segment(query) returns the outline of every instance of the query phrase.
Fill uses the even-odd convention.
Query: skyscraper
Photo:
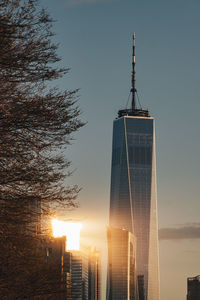
[[[136,263],[138,282],[139,299],[160,300],[159,289],[158,245],[157,214],[156,179],[155,142],[155,125],[154,118],[150,117],[148,111],[141,108],[136,108],[136,95],[137,97],[135,70],[135,35],[133,35],[133,61],[132,84],[132,105],[130,109],[126,109],[118,111],[118,118],[114,121],[113,130],[112,160],[111,181],[110,206],[110,226],[115,227],[122,228],[134,234],[136,238]]]

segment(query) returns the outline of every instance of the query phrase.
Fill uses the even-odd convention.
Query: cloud
[[[200,239],[200,223],[186,223],[188,224],[183,224],[173,228],[161,228],[159,231],[159,240],[174,240],[193,239]]]

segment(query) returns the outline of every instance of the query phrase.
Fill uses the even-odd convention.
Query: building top
[[[118,113],[118,118],[120,118],[124,116],[133,116],[146,117],[150,117],[149,112],[148,110],[140,109],[134,109],[130,108],[132,109],[127,109],[119,110]]]
[[[200,283],[200,275],[194,277],[190,277],[189,276],[188,281],[199,281]]]
[[[118,118],[120,118],[124,116],[133,116],[146,117],[150,117],[149,114],[148,110],[145,110],[141,108],[137,108],[136,103],[136,96],[138,97],[137,93],[136,84],[136,80],[135,61],[135,33],[133,33],[133,46],[132,65],[132,72],[131,89],[132,99],[131,108],[129,109],[123,109],[118,111]],[[138,100],[139,102],[139,97]]]

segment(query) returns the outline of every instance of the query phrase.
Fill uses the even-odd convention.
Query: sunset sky
[[[150,0],[41,0],[42,4],[56,21],[53,30],[56,34],[55,41],[60,44],[59,53],[62,58],[62,65],[71,68],[70,73],[57,84],[63,88],[80,88],[80,105],[83,120],[88,124],[77,133],[73,143],[65,155],[72,160],[72,168],[75,172],[68,183],[77,184],[82,188],[79,197],[80,208],[71,213],[66,214],[66,219],[71,218],[83,222],[82,237],[85,243],[90,243],[99,247],[105,253],[105,232],[108,222],[112,132],[112,125],[118,110],[125,107],[129,94],[131,82],[131,67],[132,33],[136,32],[136,84],[142,106],[149,109],[150,113],[156,120],[157,164],[158,205],[160,237],[161,300],[184,300],[186,296],[186,277],[200,274],[200,161],[199,157],[200,149],[200,71],[200,0]]]

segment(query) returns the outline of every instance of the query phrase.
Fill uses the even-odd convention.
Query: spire
[[[132,64],[132,79],[131,88],[129,96],[132,94],[132,102],[131,107],[129,110],[126,106],[126,109],[119,110],[118,113],[118,117],[120,118],[124,116],[136,116],[145,117],[149,117],[149,113],[148,110],[144,109],[141,107],[137,92],[136,87],[136,81],[135,62],[135,33],[133,33],[133,45]],[[136,95],[137,97],[139,106],[137,109],[136,100]],[[128,100],[129,102],[129,97]],[[128,102],[127,103],[128,105]]]
[[[135,33],[133,33],[133,50],[132,65],[132,86],[131,90],[132,96],[132,110],[135,110],[136,108],[136,79],[135,64]]]

